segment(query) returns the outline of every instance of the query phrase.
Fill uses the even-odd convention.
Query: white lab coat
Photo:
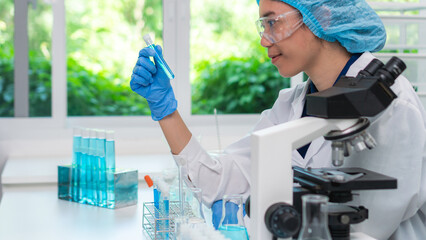
[[[355,204],[360,204],[368,208],[370,212],[368,220],[354,226],[355,230],[364,232],[378,239],[426,239],[426,147],[426,114],[421,103],[408,80],[401,75],[391,88],[398,96],[385,111],[370,119],[371,124],[368,130],[376,140],[378,144],[375,149],[354,154],[345,160],[344,167],[361,167],[387,175],[398,179],[398,190],[385,190],[361,191],[359,198],[354,200]],[[220,199],[226,194],[241,194],[247,197],[250,193],[250,136],[248,135],[242,139],[226,148],[224,154],[217,158],[211,157],[193,137],[180,154],[173,156],[177,162],[186,162],[183,168],[195,186],[202,188],[204,202],[209,206],[215,201]],[[281,90],[278,98],[272,108],[262,112],[260,120],[255,126],[253,131],[265,128],[300,118],[302,114],[308,83],[301,83],[294,88]],[[293,165],[303,167],[332,167],[331,160],[331,143],[320,137],[312,142],[304,158],[294,149],[292,159]],[[354,76],[374,58],[372,54],[367,52],[362,55],[349,69],[346,75]]]

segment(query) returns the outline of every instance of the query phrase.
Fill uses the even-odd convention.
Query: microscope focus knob
[[[267,228],[275,237],[280,238],[288,238],[293,236],[298,233],[301,226],[301,216],[293,206],[286,203],[276,203],[269,207],[265,214],[265,223]]]

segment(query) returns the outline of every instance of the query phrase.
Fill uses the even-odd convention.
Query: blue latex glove
[[[211,208],[212,210],[212,221],[213,225],[216,230],[220,227],[219,226],[222,216],[223,201],[221,200],[217,200],[219,201],[214,202]],[[230,202],[227,202],[226,211],[226,216],[224,220],[225,223],[231,224],[235,224],[238,222],[236,217],[237,215],[236,214],[238,210],[238,205],[234,203]],[[243,204],[243,216],[247,215],[246,214],[245,209],[245,204]],[[230,216],[234,216],[234,218],[230,218]],[[233,214],[230,213],[235,213]]]
[[[151,115],[153,120],[158,121],[171,114],[177,109],[177,102],[169,79],[163,70],[155,60],[155,64],[149,59],[155,55],[155,51],[151,48],[145,47],[140,51],[138,60],[134,68],[130,83],[131,89],[146,99],[151,110]],[[160,46],[156,45],[157,52],[162,56],[162,50]]]

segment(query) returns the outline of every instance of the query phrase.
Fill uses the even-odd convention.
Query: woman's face
[[[289,37],[276,43],[272,43],[262,36],[261,45],[268,49],[268,55],[271,59],[271,61],[278,69],[281,76],[286,77],[291,77],[310,68],[314,64],[317,54],[321,49],[321,40],[314,35],[308,28],[303,25],[303,26],[299,28]],[[275,17],[281,14],[294,10],[294,8],[280,1],[268,0],[260,0],[259,5],[259,17]]]

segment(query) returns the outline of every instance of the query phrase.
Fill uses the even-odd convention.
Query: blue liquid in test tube
[[[86,166],[86,170],[87,192],[87,199],[88,197],[87,203],[91,205],[95,205],[97,201],[96,200],[96,192],[97,194],[96,187],[97,183],[96,182],[95,171],[96,173],[96,163],[97,159],[96,154],[96,134],[95,130],[91,129],[89,133],[90,134],[88,152],[88,161]]]
[[[73,201],[78,202],[79,200],[79,183],[81,164],[81,151],[80,149],[82,137],[81,134],[81,130],[80,128],[76,128],[74,129],[73,140],[73,158],[72,163],[71,186],[70,191],[71,189],[71,196]]]
[[[103,207],[107,206],[107,185],[106,180],[107,182],[106,160],[105,156],[106,148],[106,135],[105,131],[101,130],[97,131],[97,147],[98,155],[97,153],[98,159],[98,173],[97,171],[99,187],[98,188],[98,206],[102,206]]]
[[[154,203],[154,208],[155,206],[154,213],[155,219],[159,219],[160,217],[160,213],[159,215],[160,209],[160,204],[161,192],[157,186],[155,182],[153,187]],[[160,228],[160,221],[156,221],[155,223],[157,232]]]
[[[154,57],[156,64],[159,64],[167,76],[170,80],[174,78],[175,77],[172,71],[169,67],[164,59],[161,54],[158,53],[154,45],[152,40],[149,35],[150,34],[147,34],[143,36],[143,38],[148,47],[154,50],[156,53]]]
[[[82,132],[82,137],[80,149],[81,151],[80,163],[80,167],[79,186],[80,186],[79,191],[79,202],[81,203],[85,203],[88,201],[87,190],[87,171],[88,167],[87,166],[89,162],[89,157],[88,153],[89,147],[89,133],[88,129],[83,129]]]
[[[164,193],[163,196],[163,206],[162,213],[164,216],[164,218],[168,219],[169,217],[170,208],[169,204],[169,200],[170,196],[166,194],[169,194],[170,193]],[[163,230],[166,231],[164,235],[164,239],[169,239],[169,233],[170,229],[169,220],[165,220],[164,225],[164,226]]]
[[[115,149],[114,132],[112,131],[107,131],[106,134],[106,148],[105,152],[107,177],[107,207],[110,208],[115,208],[115,202],[114,187],[115,159]]]

